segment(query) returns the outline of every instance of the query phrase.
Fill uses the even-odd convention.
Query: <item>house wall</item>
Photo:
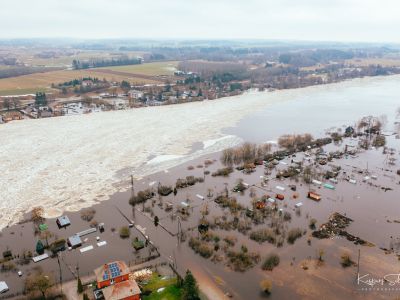
[[[140,300],[140,295],[132,295],[134,296],[130,296],[122,299],[123,300]]]
[[[125,274],[127,275],[124,275],[114,278],[114,283],[118,283],[120,282],[129,280],[129,274]],[[111,284],[111,280],[106,280],[97,283],[97,286],[99,289],[110,286]]]

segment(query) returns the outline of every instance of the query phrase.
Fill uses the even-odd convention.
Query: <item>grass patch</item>
[[[144,295],[142,299],[145,300],[177,300],[181,299],[181,288],[180,288],[176,285],[173,285],[166,287],[163,291],[159,292],[155,291],[153,292],[149,295]]]
[[[165,278],[154,272],[150,279],[147,283],[143,285],[143,292],[142,299],[147,300],[177,300],[181,299],[181,289],[178,285],[177,277],[169,277]],[[161,288],[165,288],[160,292],[156,292]]]

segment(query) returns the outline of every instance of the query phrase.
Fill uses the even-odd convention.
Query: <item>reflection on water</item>
[[[226,129],[224,132],[237,135],[245,140],[257,142],[263,142],[275,139],[281,135],[291,133],[303,133],[308,132],[317,136],[323,134],[325,130],[331,127],[341,127],[345,125],[353,125],[360,117],[369,115],[380,116],[385,114],[388,118],[388,129],[391,129],[397,108],[400,107],[400,77],[396,76],[386,77],[357,79],[337,84],[312,87],[301,89],[271,93],[265,97],[278,98],[279,100],[253,114],[242,119],[235,127]]]

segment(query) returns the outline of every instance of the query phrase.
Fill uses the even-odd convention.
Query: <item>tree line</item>
[[[125,57],[123,58],[113,58],[109,60],[91,60],[87,61],[73,60],[73,69],[77,70],[80,69],[84,69],[102,67],[114,66],[129,65],[141,64],[142,62],[143,61],[139,58],[131,58]]]

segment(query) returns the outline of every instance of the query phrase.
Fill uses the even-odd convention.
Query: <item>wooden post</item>
[[[360,263],[360,249],[358,249],[358,255],[357,270],[357,279],[359,275]]]

